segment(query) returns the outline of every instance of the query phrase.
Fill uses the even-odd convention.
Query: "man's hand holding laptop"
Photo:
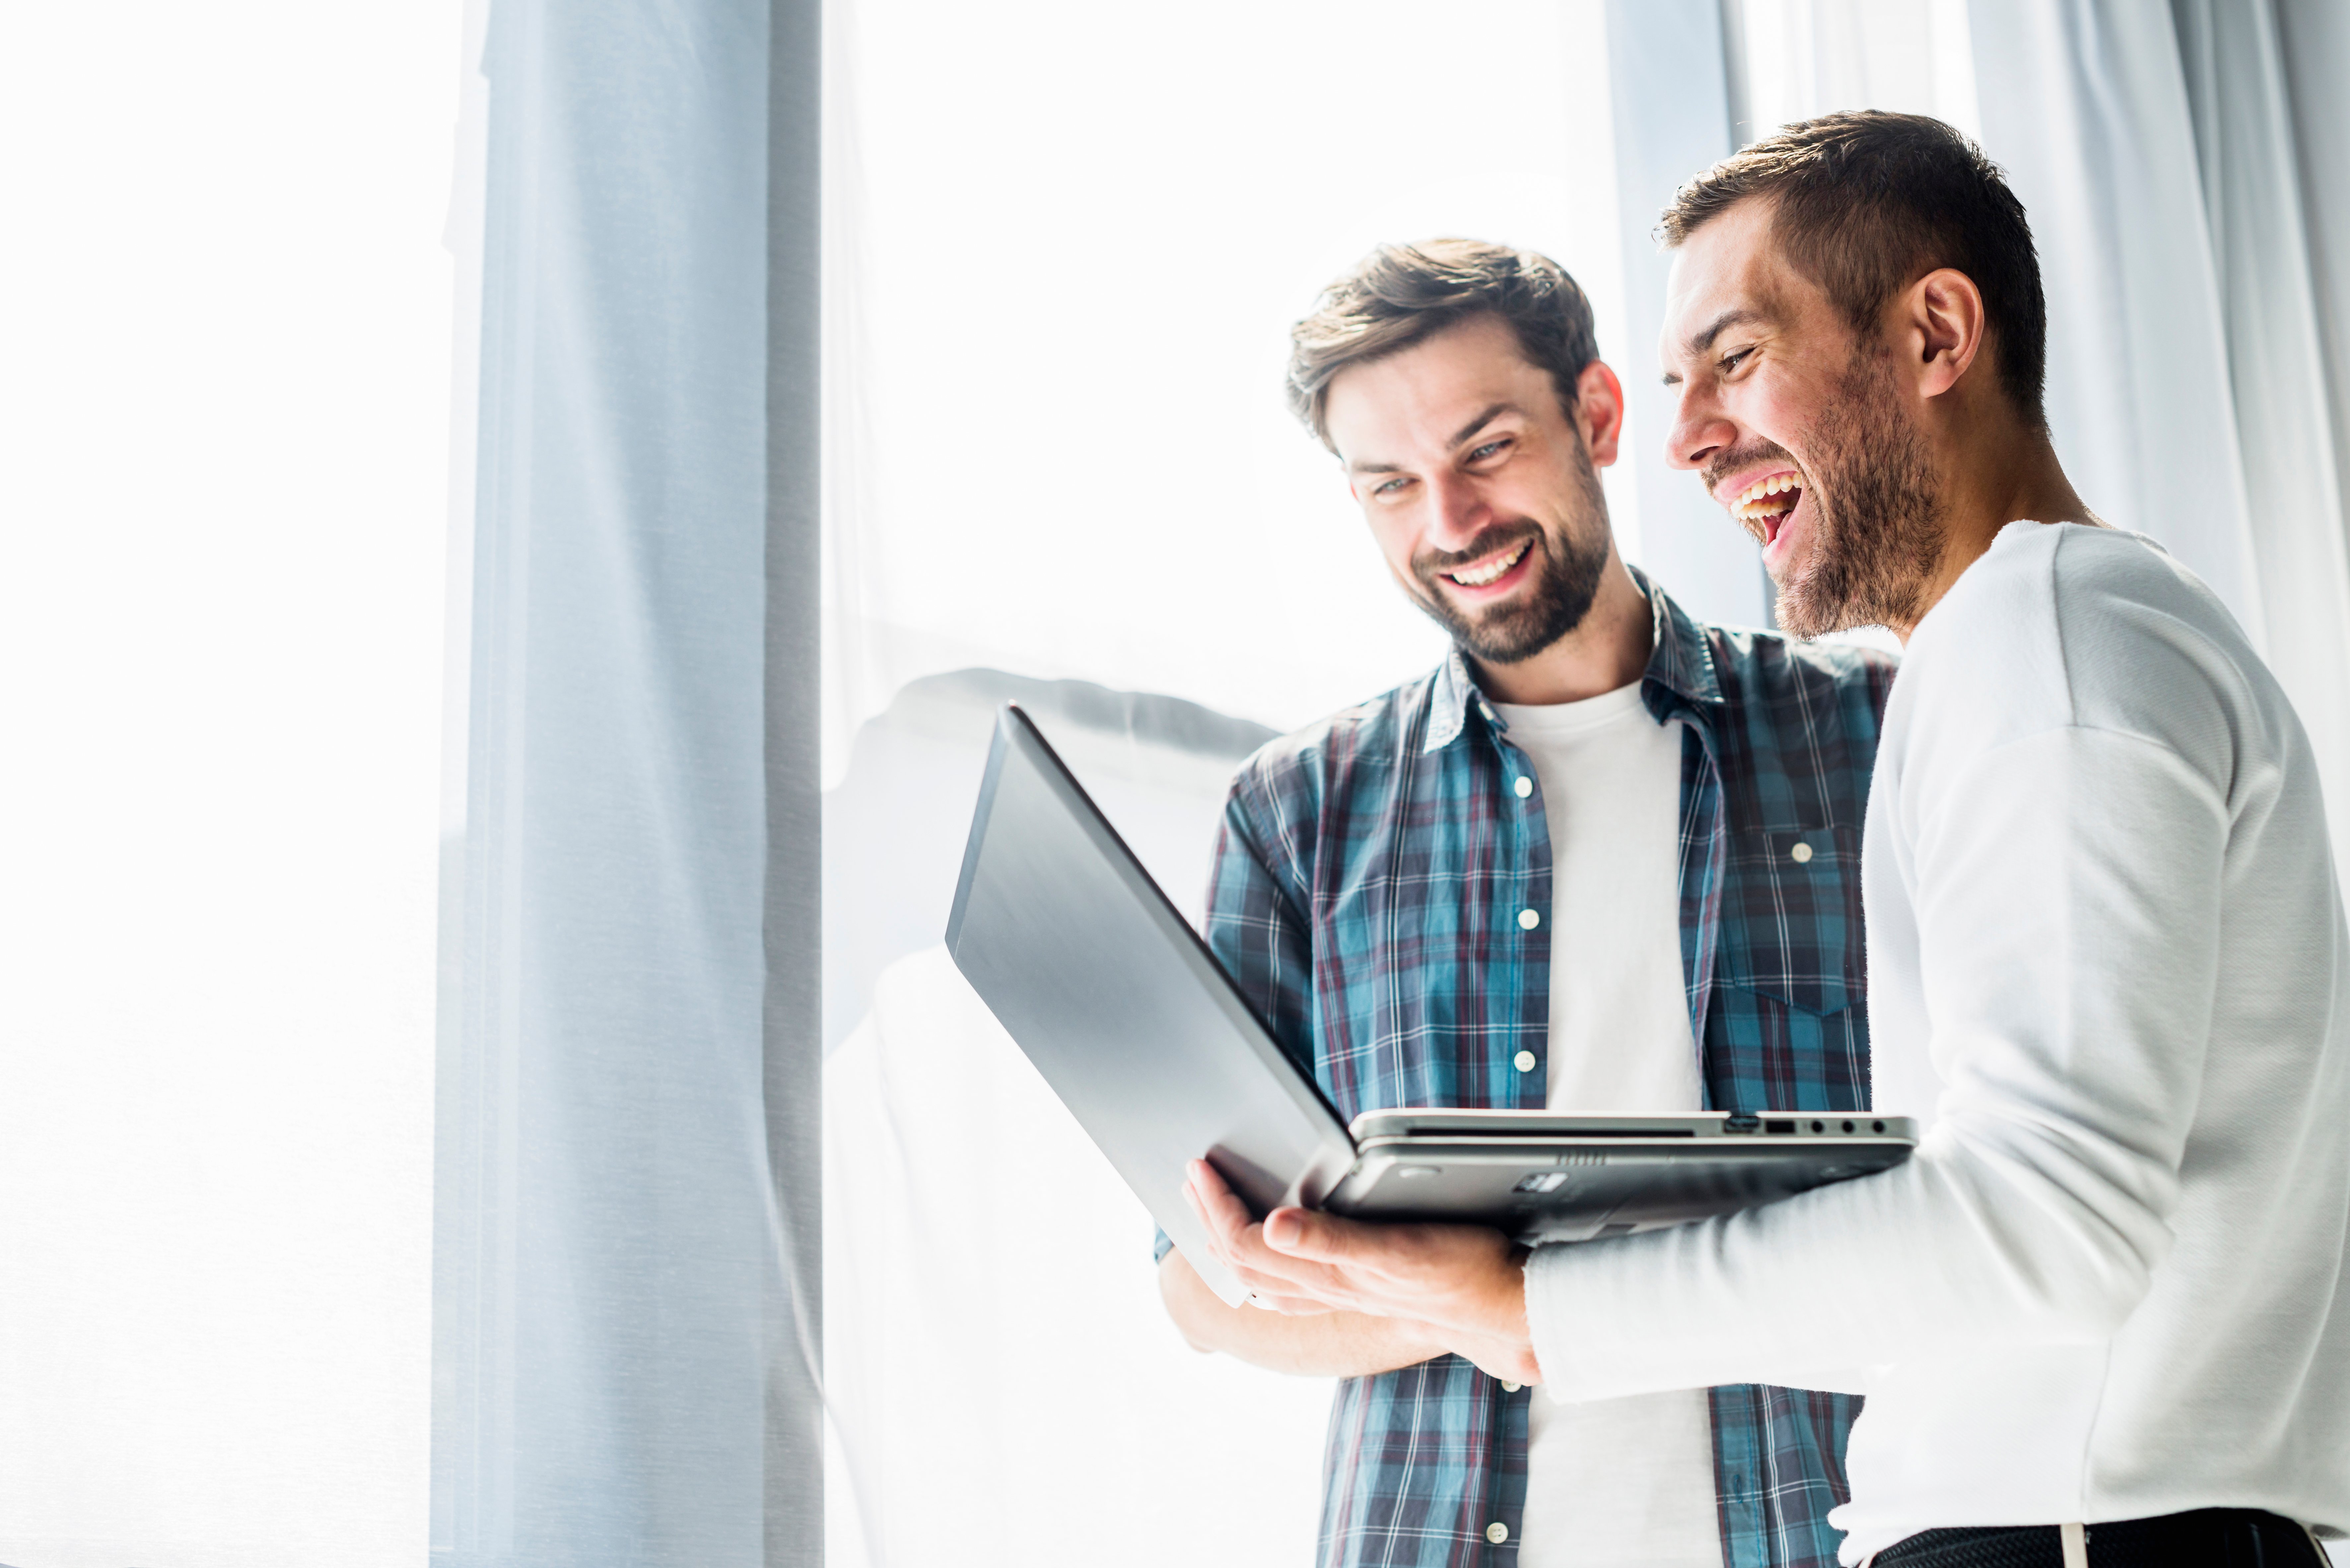
[[[1529,1251],[1491,1227],[1439,1223],[1369,1224],[1295,1206],[1277,1209],[1258,1222],[1207,1160],[1192,1161],[1184,1196],[1207,1230],[1213,1254],[1250,1289],[1253,1305],[1292,1316],[1348,1311],[1417,1326],[1432,1345],[1471,1360],[1488,1375],[1514,1386],[1542,1381],[1525,1320],[1523,1267]]]

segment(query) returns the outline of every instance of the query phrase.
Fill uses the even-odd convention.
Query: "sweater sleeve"
[[[2170,1242],[2182,1151],[2195,1108],[2217,978],[2220,883],[2229,818],[2220,786],[2171,749],[2132,734],[2073,726],[2010,740],[1941,776],[1914,779],[1900,813],[1928,1037],[1876,1041],[1878,1051],[1926,1051],[1939,1091],[1929,1131],[1904,1166],[1724,1219],[1611,1241],[1541,1248],[1527,1266],[1527,1310],[1537,1355],[1555,1397],[1581,1400],[1737,1381],[1803,1383],[1810,1369],[1887,1365],[1967,1345],[2089,1343],[2110,1335],[2143,1297]]]

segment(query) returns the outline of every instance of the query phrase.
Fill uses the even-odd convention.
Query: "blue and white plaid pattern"
[[[1532,770],[1455,654],[1428,678],[1270,744],[1248,762],[1234,783],[1217,850],[1207,924],[1211,948],[1296,1060],[1312,1071],[1343,1116],[1398,1106],[1542,1107],[1544,1104],[1553,871],[1543,799],[1512,788]],[[1656,637],[1642,696],[1655,719],[1686,721],[1679,833],[1681,925],[1689,1000],[1711,1106],[1820,1111],[1866,1109],[1868,1090],[1859,832],[1893,661],[1874,653],[1697,624],[1646,582]],[[1463,1359],[1450,1357],[1339,1384],[1329,1427],[1320,1558],[1323,1568],[1514,1568],[1524,1495],[1528,1391],[1508,1392]],[[1726,1568],[1828,1568],[1839,1537],[1824,1516],[1847,1495],[1841,1460],[1856,1397],[1742,1385],[1711,1391],[1718,1501]],[[1523,1048],[1539,1064],[1521,1074],[1512,1060]]]

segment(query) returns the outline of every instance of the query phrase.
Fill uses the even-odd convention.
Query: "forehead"
[[[1549,373],[1527,359],[1513,329],[1498,317],[1484,314],[1451,327],[1399,351],[1340,371],[1328,385],[1324,421],[1340,454],[1350,461],[1375,455],[1364,449],[1437,441],[1453,433],[1466,412],[1504,401],[1535,412],[1557,401]]]
[[[1669,277],[1659,352],[1667,369],[1684,360],[1706,356],[1723,324],[1783,326],[1803,310],[1805,294],[1814,292],[1787,261],[1773,233],[1770,203],[1750,198],[1699,228],[1676,251]]]

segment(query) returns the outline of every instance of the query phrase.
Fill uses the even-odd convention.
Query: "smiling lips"
[[[1444,574],[1447,578],[1457,585],[1467,587],[1481,587],[1495,582],[1515,566],[1530,548],[1533,541],[1529,539],[1520,543],[1516,548],[1474,567]]]
[[[1766,548],[1775,541],[1779,530],[1802,497],[1804,481],[1794,472],[1781,472],[1754,482],[1729,502],[1731,515],[1756,535]]]

